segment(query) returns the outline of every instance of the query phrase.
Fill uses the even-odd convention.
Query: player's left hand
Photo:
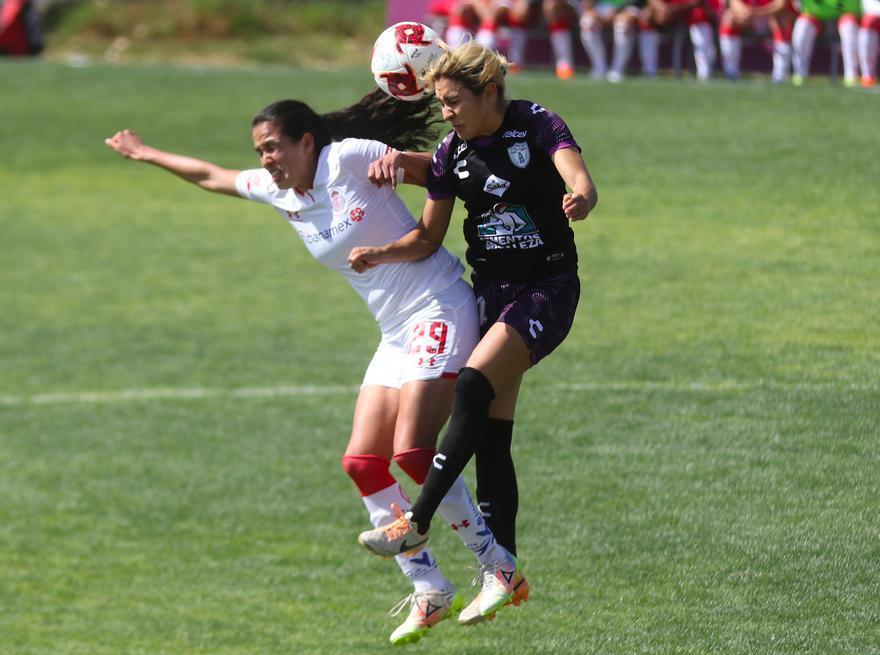
[[[378,187],[388,184],[395,189],[402,178],[402,170],[399,165],[399,161],[401,153],[395,149],[390,149],[383,157],[370,163],[368,171],[368,180]]]
[[[567,218],[572,221],[578,221],[587,218],[590,211],[590,205],[588,200],[585,196],[580,194],[566,193],[563,197],[562,208]]]
[[[349,264],[351,269],[358,273],[362,273],[366,270],[379,265],[379,252],[377,248],[369,247],[355,247],[350,252],[348,259]]]

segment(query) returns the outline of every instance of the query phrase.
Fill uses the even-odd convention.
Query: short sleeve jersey
[[[551,158],[558,149],[578,146],[564,121],[554,113],[530,101],[509,101],[501,127],[493,135],[462,141],[453,130],[440,144],[433,157],[427,184],[429,198],[436,199],[458,197],[464,201],[467,214],[464,224],[468,261],[477,273],[520,280],[576,270],[577,258],[573,232],[562,209],[565,185]]]
[[[265,168],[241,171],[236,180],[237,191],[242,197],[271,205],[295,230],[312,255],[321,263],[341,273],[364,300],[377,321],[384,326],[395,325],[401,314],[457,282],[464,270],[458,259],[443,247],[422,261],[387,264],[356,273],[349,267],[348,256],[353,247],[383,245],[397,240],[416,226],[416,221],[390,186],[377,187],[369,182],[367,176],[370,163],[387,152],[388,147],[381,142],[358,139],[347,139],[327,145],[320,153],[313,188],[303,193],[290,189],[279,189]]]

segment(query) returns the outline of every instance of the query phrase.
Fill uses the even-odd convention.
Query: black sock
[[[498,543],[512,554],[516,555],[515,525],[518,506],[518,491],[517,480],[511,452],[513,421],[509,420],[488,418],[486,437],[480,441],[475,453],[477,488],[476,492],[479,508]]]
[[[440,444],[418,499],[412,507],[412,519],[420,533],[426,532],[433,516],[443,498],[475,452],[478,444],[485,436],[489,407],[496,394],[490,382],[479,370],[466,367],[460,370],[455,387],[452,411],[447,431]]]

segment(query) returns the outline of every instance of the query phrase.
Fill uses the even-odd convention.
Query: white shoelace
[[[454,595],[454,591],[447,593],[446,591],[438,589],[418,592],[414,591],[399,601],[389,612],[389,616],[395,616],[401,613],[408,604],[413,607],[417,606],[420,599],[425,596],[435,593],[439,595],[444,602],[449,602],[449,596]]]
[[[419,596],[423,595],[426,592],[414,592],[401,599],[389,612],[389,616],[396,616],[402,612],[405,607],[409,604],[413,606],[417,605]]]

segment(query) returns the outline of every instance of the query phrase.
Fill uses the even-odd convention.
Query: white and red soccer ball
[[[416,22],[402,22],[391,26],[381,33],[374,44],[371,67],[376,83],[383,91],[396,98],[407,101],[416,101],[431,95],[431,91],[427,88],[425,74],[446,51],[446,45],[432,28]]]

